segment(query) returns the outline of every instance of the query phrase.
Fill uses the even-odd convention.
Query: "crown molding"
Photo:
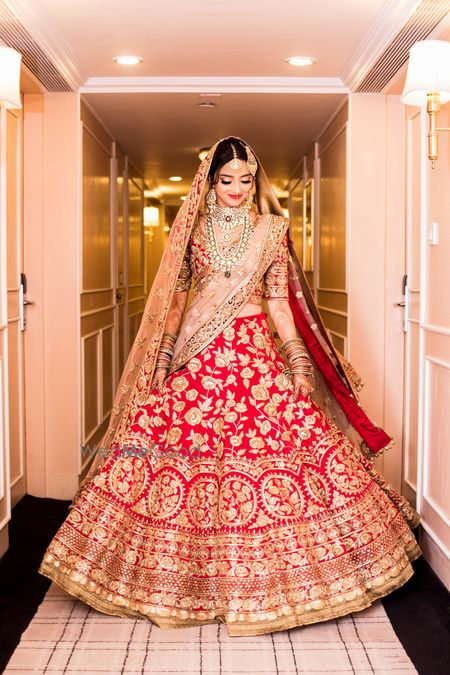
[[[22,24],[45,53],[67,82],[74,90],[78,90],[88,77],[82,66],[53,22],[38,0],[1,0]]]
[[[384,50],[413,13],[422,2],[422,0],[388,0],[383,6],[376,19],[364,37],[354,55],[341,76],[341,80],[346,84],[350,91],[355,90],[378,57]]]
[[[348,94],[349,90],[339,78],[274,77],[103,77],[92,77],[87,80],[84,85],[80,87],[80,93],[183,93],[330,93]]]

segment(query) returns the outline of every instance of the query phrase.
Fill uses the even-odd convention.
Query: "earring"
[[[249,210],[252,208],[254,199],[254,194],[255,194],[254,190],[251,190],[248,194],[244,202],[244,206]]]
[[[214,187],[212,187],[208,192],[206,198],[206,204],[208,208],[209,211],[213,211],[217,205],[217,197],[216,192]]]

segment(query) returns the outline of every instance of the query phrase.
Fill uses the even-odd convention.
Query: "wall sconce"
[[[211,148],[205,147],[204,147],[200,149],[198,153],[198,158],[202,161],[204,160],[210,149]]]
[[[158,207],[154,206],[147,206],[143,208],[144,224],[144,234],[147,235],[147,240],[151,243],[154,238],[154,228],[159,226],[159,211]]]
[[[155,206],[148,206],[144,208],[144,227],[158,227],[159,223],[159,209]]]
[[[438,158],[438,131],[450,131],[448,127],[437,127],[437,117],[441,104],[447,103],[450,99],[450,42],[437,40],[425,40],[416,42],[410,50],[410,55],[406,80],[401,100],[405,105],[426,106],[429,119],[428,148],[428,157],[431,161],[433,169]]]
[[[22,108],[20,93],[20,68],[22,55],[14,49],[0,45],[0,102],[4,103],[5,108]]]

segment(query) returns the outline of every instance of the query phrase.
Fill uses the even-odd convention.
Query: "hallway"
[[[4,668],[16,648],[7,672],[240,673],[443,673],[448,670],[450,563],[450,265],[450,77],[450,61],[420,66],[430,107],[412,91],[412,47],[422,41],[450,44],[450,0],[347,0],[343,3],[257,0],[128,0],[29,0],[0,0],[0,93],[0,611],[8,627],[1,662]],[[146,319],[146,306],[154,285],[176,216],[187,197],[200,163],[217,140],[231,135],[244,139],[254,149],[285,216],[290,218],[289,234],[332,350],[345,377],[354,367],[353,398],[363,412],[394,441],[374,459],[374,468],[421,514],[420,524],[414,531],[423,553],[409,582],[364,610],[319,624],[247,639],[228,638],[225,625],[193,627],[170,633],[129,619],[104,617],[37,575],[38,562],[87,472],[128,385],[122,378]],[[434,67],[442,74],[443,90],[431,110],[428,79]],[[282,342],[264,297],[261,304],[278,347]],[[18,571],[29,580],[29,600],[16,590]],[[89,668],[81,666],[93,643],[96,656]],[[114,661],[111,641],[121,644]],[[188,309],[194,299],[193,288],[188,293]]]

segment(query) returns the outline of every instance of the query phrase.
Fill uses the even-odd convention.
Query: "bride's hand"
[[[152,388],[156,388],[160,393],[163,389],[163,384],[166,377],[167,372],[166,368],[156,368],[153,378],[152,383]]]
[[[309,397],[312,392],[314,388],[312,383],[308,377],[294,372],[291,376],[294,387],[293,397],[294,395],[294,401],[296,401],[301,393],[304,395]]]

